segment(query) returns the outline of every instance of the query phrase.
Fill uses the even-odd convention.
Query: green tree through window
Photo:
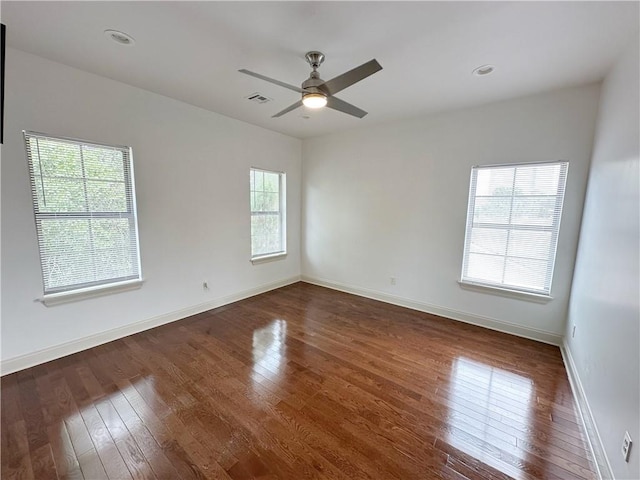
[[[251,253],[252,259],[286,252],[285,237],[284,195],[285,179],[285,173],[267,171],[251,168],[250,173],[251,235]]]
[[[129,148],[100,145],[25,131],[25,138],[45,295],[141,279],[131,157]]]
[[[508,165],[482,166],[472,168],[462,275],[462,283],[471,283],[545,295],[550,295],[560,223],[568,164],[563,162]]]

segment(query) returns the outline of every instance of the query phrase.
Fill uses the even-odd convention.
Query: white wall
[[[615,478],[640,479],[640,271],[639,267],[640,217],[640,119],[639,39],[637,37],[604,81],[599,116],[571,298],[567,328],[566,346],[573,360]],[[630,463],[624,463],[620,451],[625,430],[629,431],[634,441]],[[576,328],[575,338],[571,336],[574,324]]]
[[[2,154],[2,361],[9,360],[114,329],[124,332],[134,323],[189,310],[294,278],[300,274],[300,181],[301,141],[176,101],[15,50],[8,48],[6,62],[5,142]],[[133,147],[142,267],[146,281],[142,289],[48,308],[33,300],[42,296],[42,285],[24,145],[21,133],[23,129]],[[287,175],[288,256],[283,260],[254,265],[250,264],[249,189],[249,166],[285,171]],[[202,282],[207,279],[210,291],[203,291]]]
[[[559,344],[563,335],[599,96],[599,85],[589,85],[376,127],[310,139],[303,142],[303,278],[409,306]],[[555,299],[545,305],[462,289],[457,282],[460,277],[470,174],[472,165],[568,159],[570,166],[552,292]],[[396,277],[397,285],[390,285],[390,276]]]

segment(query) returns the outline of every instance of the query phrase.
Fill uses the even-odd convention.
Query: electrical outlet
[[[622,451],[623,457],[626,463],[629,461],[630,450],[633,442],[627,430],[624,437],[621,451]]]
[[[209,288],[208,283],[205,279],[205,281],[203,281],[202,286],[204,290],[208,290]]]
[[[390,284],[392,285],[396,285],[396,277],[392,277],[394,276],[390,277]]]

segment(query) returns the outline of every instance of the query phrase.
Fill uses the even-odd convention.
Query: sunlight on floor
[[[257,329],[253,332],[252,355],[253,353],[253,366],[252,379],[256,382],[260,381],[260,377],[264,377],[272,381],[277,381],[279,376],[283,374],[282,369],[286,355],[286,347],[285,343],[287,332],[287,321],[280,319],[276,319],[264,327]]]
[[[517,424],[528,428],[534,400],[532,382],[528,378],[472,360],[461,357],[456,359],[452,366],[451,383],[449,394],[451,409],[449,420],[451,427],[446,439],[449,444],[465,453],[498,470],[517,479],[524,478],[517,465],[507,462],[500,458],[502,452],[508,452],[515,457],[523,456],[518,448],[516,439],[505,426]],[[496,449],[494,445],[500,445],[500,450]]]

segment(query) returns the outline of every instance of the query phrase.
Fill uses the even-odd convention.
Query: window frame
[[[250,248],[250,259],[253,264],[261,263],[272,260],[280,259],[287,256],[287,241],[286,218],[286,172],[283,171],[271,170],[259,167],[250,167],[249,198],[249,202],[250,222],[249,226]],[[270,212],[254,212],[251,203],[251,196],[257,191],[251,188],[251,172],[258,172],[274,174],[278,174],[278,184],[279,212],[278,210],[280,241],[281,249],[277,251],[257,254],[253,254],[253,229],[251,219],[256,215],[266,215]]]
[[[28,167],[34,217],[40,263],[43,295],[40,299],[46,306],[97,296],[140,288],[143,282],[142,275],[139,234],[132,149],[127,146],[108,144],[26,130],[22,130]],[[34,166],[34,161],[40,161],[40,151],[33,153],[29,142],[31,138],[50,140],[80,147],[82,160],[82,147],[117,150],[123,153],[123,180],[125,191],[126,211],[110,212],[93,212],[88,210],[83,212],[40,212],[36,181],[36,177],[43,177],[41,173],[37,176]],[[130,235],[134,236],[134,248],[129,250],[135,263],[132,275],[47,288],[44,265],[48,257],[43,244],[42,220],[55,219],[74,219],[89,220],[98,218],[119,218],[128,220]],[[86,182],[87,178],[83,162],[83,176],[77,178]],[[92,246],[92,258],[95,258],[96,253]],[[85,202],[88,201],[86,189],[84,193]]]
[[[512,163],[484,165],[474,165],[471,170],[463,252],[462,268],[459,283],[462,288],[488,293],[493,293],[512,298],[519,298],[539,302],[545,302],[553,299],[551,292],[557,256],[557,250],[568,175],[569,162],[564,160]],[[508,224],[483,223],[475,224],[474,219],[475,205],[477,197],[477,175],[480,170],[545,166],[560,165],[559,179],[556,188],[554,211],[553,221],[550,226],[530,224],[511,224],[511,218],[514,198],[525,197],[527,195],[516,195],[513,187],[509,197],[511,201]],[[474,227],[498,230],[507,230],[509,239],[511,231],[516,230],[547,232],[551,233],[549,249],[549,253],[546,258],[547,270],[545,277],[545,284],[543,289],[528,288],[504,283],[504,274],[502,283],[493,282],[468,276],[465,271],[468,266],[468,257],[470,253],[471,239]],[[505,260],[510,257],[505,249]],[[514,173],[514,186],[516,177],[517,169]]]

